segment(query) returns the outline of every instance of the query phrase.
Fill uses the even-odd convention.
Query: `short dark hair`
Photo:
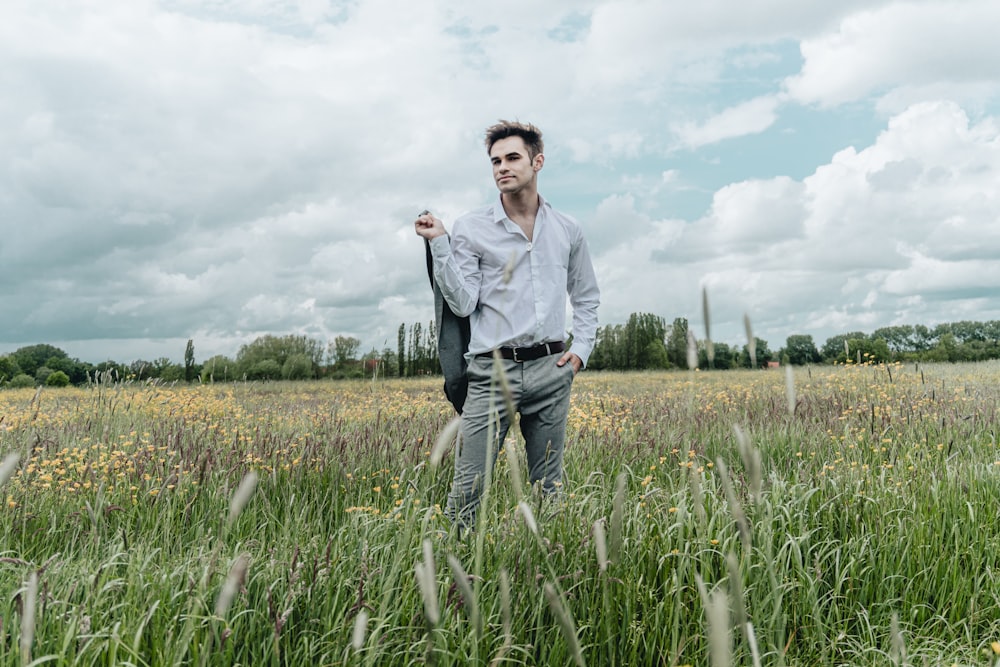
[[[486,129],[485,142],[488,153],[497,141],[514,136],[518,136],[522,138],[529,152],[529,157],[533,159],[539,154],[543,153],[544,149],[541,130],[529,123],[523,123],[515,121],[502,120]]]

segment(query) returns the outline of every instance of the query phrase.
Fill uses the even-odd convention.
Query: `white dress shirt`
[[[435,279],[446,301],[456,315],[470,317],[471,339],[467,357],[507,346],[529,346],[566,339],[566,305],[568,294],[573,314],[573,339],[571,350],[586,364],[594,347],[598,324],[597,313],[600,295],[587,245],[578,221],[553,209],[540,195],[532,240],[507,216],[499,196],[493,204],[468,213],[455,221],[450,239],[446,234],[430,240]]]

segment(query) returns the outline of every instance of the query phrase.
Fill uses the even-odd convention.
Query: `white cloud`
[[[859,0],[820,4],[783,0],[749,3],[713,0],[691,4],[663,2],[656,0],[615,0],[601,3],[594,8],[585,50],[581,56],[585,65],[582,75],[588,84],[603,88],[629,85],[647,91],[661,87],[669,80],[704,83],[716,80],[729,49],[773,43],[778,40],[799,37],[827,27],[857,7],[883,4]],[[736,66],[746,66],[751,62],[744,57],[737,55]],[[756,50],[753,61],[762,64],[768,60]]]
[[[602,253],[611,248],[629,244],[637,238],[648,240],[647,234],[653,233],[657,244],[679,235],[680,221],[653,220],[649,215],[636,209],[636,197],[631,192],[620,195],[613,195],[606,198],[598,204],[586,227],[587,238],[592,254]]]
[[[979,259],[948,261],[926,256],[919,252],[907,252],[911,263],[903,269],[891,272],[886,278],[883,284],[885,291],[890,294],[905,296],[921,296],[927,299],[949,298],[957,294],[971,297],[1000,295],[1000,264],[994,259],[985,260]]]
[[[711,241],[722,245],[721,252],[732,252],[726,245],[731,244],[741,247],[748,243],[759,246],[801,237],[806,213],[803,203],[803,186],[787,177],[778,177],[764,181],[750,181],[732,184],[718,191],[714,198],[710,216],[704,223],[708,228]]]
[[[648,149],[645,136],[637,130],[624,130],[626,131],[611,132],[599,137],[588,141],[580,138],[572,138],[566,144],[572,161],[581,164],[591,164],[595,162],[605,165],[609,165],[620,159],[632,159],[642,156]]]
[[[933,88],[937,97],[953,98],[957,90],[962,98],[968,93],[970,84],[981,86],[983,93],[994,97],[1000,92],[995,64],[1000,58],[1000,42],[996,38],[994,27],[1000,23],[1000,4],[984,1],[965,2],[897,2],[847,15],[836,30],[803,40],[800,46],[804,62],[801,72],[786,81],[786,88],[792,97],[802,103],[832,106],[860,99],[872,93],[884,93],[900,87]]]
[[[777,109],[780,102],[777,96],[768,95],[755,98],[729,108],[709,118],[703,122],[688,122],[678,125],[675,130],[681,143],[686,147],[693,149],[704,145],[716,143],[723,140],[762,132],[772,126],[777,118]]]

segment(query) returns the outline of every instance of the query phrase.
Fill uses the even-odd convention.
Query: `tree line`
[[[194,340],[187,340],[182,363],[176,363],[166,356],[151,360],[140,359],[125,363],[111,360],[94,364],[70,357],[64,350],[49,344],[39,344],[22,347],[7,355],[0,355],[0,387],[17,387],[84,385],[102,380],[121,381],[203,382],[257,380],[298,380],[376,376],[410,376],[441,373],[437,355],[435,326],[433,321],[426,325],[419,323],[399,325],[396,349],[386,346],[381,352],[374,349],[359,357],[361,341],[353,336],[338,336],[327,342],[302,335],[265,335],[241,346],[235,356],[215,355],[199,363],[195,360]]]
[[[786,338],[785,345],[772,352],[767,341],[754,337],[753,355],[749,344],[731,346],[725,343],[694,339],[686,318],[678,318],[668,327],[664,318],[646,313],[634,313],[624,325],[607,325],[599,329],[596,344],[588,366],[596,370],[623,370],[689,368],[689,356],[694,348],[697,366],[702,369],[750,368],[754,364],[764,366],[775,363],[792,365],[908,361],[945,362],[978,361],[1000,358],[1000,321],[942,323],[932,328],[922,325],[898,325],[879,328],[869,334],[858,331],[831,336],[818,348],[811,334],[794,334]]]
[[[360,339],[343,335],[326,342],[302,335],[262,336],[240,347],[235,356],[217,355],[197,364],[193,340],[188,340],[181,364],[164,357],[150,361],[139,359],[126,364],[112,361],[93,364],[72,358],[60,348],[47,344],[30,345],[0,357],[0,387],[17,387],[82,385],[102,379],[175,382],[219,382],[253,380],[301,380],[325,378],[407,377],[440,373],[435,322],[399,325],[395,348],[373,349],[359,357]],[[650,313],[632,313],[626,323],[600,327],[588,368],[618,371],[688,368],[692,361],[701,369],[761,368],[775,363],[792,365],[908,361],[946,362],[977,361],[1000,358],[1000,321],[943,323],[932,328],[922,325],[899,325],[879,328],[869,334],[858,331],[834,335],[818,347],[810,334],[789,335],[783,346],[772,352],[767,341],[755,337],[752,351],[750,344],[736,345],[696,338],[685,317],[676,317],[669,326],[664,318]]]

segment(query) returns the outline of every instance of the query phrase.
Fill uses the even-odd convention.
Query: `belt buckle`
[[[511,347],[512,355],[512,360],[516,363],[522,363],[525,361],[519,358],[518,351],[522,348],[516,347]]]

